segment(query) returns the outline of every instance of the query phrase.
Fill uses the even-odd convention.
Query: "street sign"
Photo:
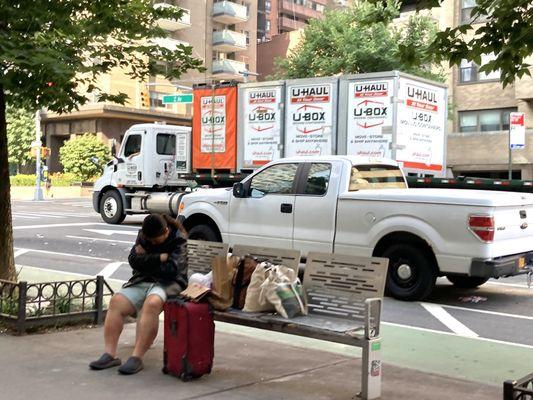
[[[191,94],[181,94],[177,95],[164,95],[162,100],[163,104],[175,104],[173,103],[189,104],[193,102],[193,95]]]
[[[510,115],[510,149],[521,149],[525,148],[525,117],[524,113],[518,112],[511,112]]]

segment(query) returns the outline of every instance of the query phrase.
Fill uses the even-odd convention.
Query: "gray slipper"
[[[126,375],[130,375],[135,374],[142,370],[144,367],[142,360],[138,357],[132,356],[118,369],[119,373]]]
[[[89,364],[89,367],[94,370],[101,370],[113,367],[118,366],[121,364],[121,360],[119,358],[115,358],[110,355],[111,354],[105,353],[98,359],[98,360],[94,361]]]

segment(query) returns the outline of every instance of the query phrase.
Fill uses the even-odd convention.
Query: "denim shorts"
[[[124,288],[124,287],[120,289],[119,293],[126,297],[134,306],[137,312],[141,310],[145,300],[149,295],[156,295],[160,297],[165,302],[167,298],[166,292],[163,286],[158,283],[145,282],[141,282],[134,285]]]

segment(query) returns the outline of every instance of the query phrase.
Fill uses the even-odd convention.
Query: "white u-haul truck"
[[[229,178],[226,182],[231,185],[236,173],[249,173],[267,163],[284,157],[344,155],[395,159],[405,172],[444,177],[446,169],[445,159],[447,100],[447,90],[444,85],[395,71],[377,73],[241,84],[220,84],[213,88],[199,85],[194,89],[194,105],[193,128],[156,124],[135,125],[126,132],[122,145],[114,160],[107,165],[101,179],[95,184],[93,201],[95,209],[107,223],[120,223],[129,214],[153,212],[177,213],[178,199],[187,183],[181,176],[194,172],[192,179],[201,180],[199,173],[209,175],[214,171]]]

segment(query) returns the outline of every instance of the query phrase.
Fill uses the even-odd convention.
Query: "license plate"
[[[525,257],[520,257],[518,261],[518,265],[520,269],[524,268],[526,264],[526,262]]]

